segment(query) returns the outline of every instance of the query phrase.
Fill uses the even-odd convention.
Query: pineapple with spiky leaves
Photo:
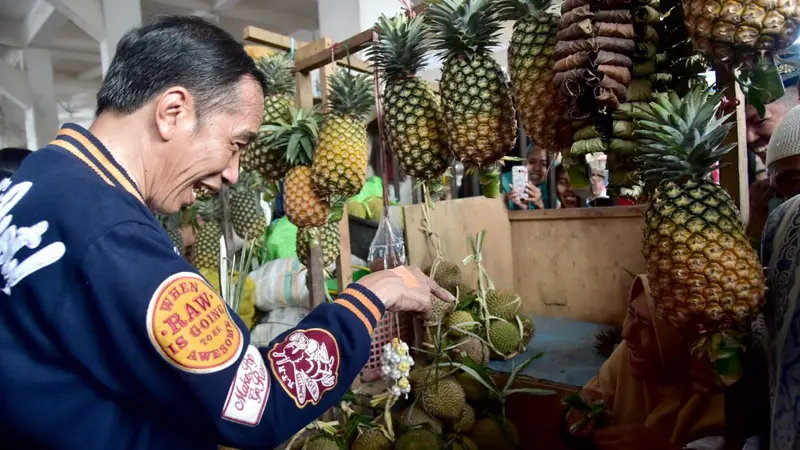
[[[299,227],[320,226],[326,222],[329,214],[329,206],[326,198],[319,194],[313,182],[311,164],[319,133],[319,126],[322,120],[322,116],[317,109],[310,110],[300,109],[292,107],[290,111],[292,118],[290,123],[278,123],[267,126],[270,132],[270,145],[281,150],[286,156],[287,160],[293,166],[288,172],[284,180],[284,204],[287,216],[292,223]]]
[[[648,279],[659,314],[674,326],[703,334],[716,333],[748,322],[755,316],[763,302],[765,289],[763,271],[757,254],[751,246],[735,205],[726,191],[708,179],[708,175],[734,144],[722,146],[723,140],[734,124],[727,116],[716,118],[723,93],[695,87],[683,99],[673,92],[655,95],[657,101],[635,109],[633,113],[638,120],[637,134],[644,154],[638,159],[646,182],[650,186],[657,184],[646,211],[643,251],[648,270]]]
[[[430,22],[433,47],[440,52],[444,60],[440,85],[447,141],[456,157],[468,167],[480,169],[496,184],[499,172],[495,163],[502,159],[513,146],[516,139],[516,115],[508,82],[501,68],[492,57],[491,48],[497,45],[504,9],[501,5],[490,0],[444,0],[428,7],[425,18]]]
[[[254,142],[242,153],[241,164],[244,169],[258,173],[268,183],[275,183],[285,175],[289,165],[280,149],[271,147],[269,138],[270,130],[269,125],[291,121],[290,109],[294,106],[295,81],[292,72],[292,61],[284,54],[279,53],[261,58],[256,62],[257,67],[264,75],[267,81],[267,88],[264,101],[264,111],[261,128]]]
[[[339,255],[340,245],[340,237],[339,222],[329,222],[319,227],[308,227],[298,229],[296,241],[296,249],[298,258],[302,264],[308,266],[309,250],[309,231],[314,230],[319,244],[322,250],[323,267],[327,267],[334,263]]]
[[[181,212],[167,216],[158,216],[159,221],[181,256],[185,255],[186,247],[181,232]]]
[[[313,180],[318,191],[325,197],[345,198],[357,194],[363,186],[366,178],[368,143],[366,127],[364,119],[372,110],[374,102],[372,78],[366,75],[353,73],[348,69],[342,69],[331,75],[328,80],[330,92],[328,110],[319,136],[312,166]]]
[[[564,139],[557,133],[562,130],[569,130],[569,124],[563,122],[564,112],[563,104],[559,101],[556,88],[553,82],[554,73],[553,68],[556,37],[559,27],[559,16],[548,11],[553,0],[503,0],[509,19],[519,18],[515,23],[508,50],[509,71],[512,84],[512,90],[525,131],[537,145],[551,151],[559,151],[564,145]],[[568,135],[569,131],[560,134]]]
[[[410,18],[404,13],[390,18],[381,15],[376,28],[380,30],[378,42],[368,50],[371,61],[378,66],[384,76],[383,109],[387,142],[406,174],[423,181],[440,181],[452,161],[452,155],[445,142],[441,108],[439,100],[428,84],[415,75],[425,66],[425,55],[429,48],[427,44],[427,25],[421,16]]]
[[[219,270],[220,243],[220,239],[222,235],[221,220],[222,215],[221,211],[222,209],[219,197],[214,198],[198,203],[197,212],[203,222],[197,227],[191,261],[194,266],[199,269],[210,269]]]
[[[267,227],[266,218],[260,204],[259,180],[257,176],[247,171],[241,171],[239,177],[237,184],[233,186],[231,198],[231,220],[234,230],[238,236],[250,240],[260,237],[264,232]]]

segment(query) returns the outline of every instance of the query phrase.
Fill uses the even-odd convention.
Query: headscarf
[[[670,437],[671,442],[677,445],[683,445],[705,436],[724,434],[724,394],[702,394],[694,392],[687,368],[687,375],[678,377],[673,381],[655,382],[635,377],[631,368],[627,346],[624,340],[604,364],[598,374],[586,384],[585,388],[602,392],[607,405],[617,425],[640,425]],[[684,351],[683,340],[676,330],[658,317],[648,284],[646,275],[639,275],[634,281],[630,296],[631,303],[639,296],[645,296],[663,364],[675,364],[666,360],[665,355]]]

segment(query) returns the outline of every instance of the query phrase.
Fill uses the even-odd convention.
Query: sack
[[[285,258],[271,261],[251,272],[249,277],[255,281],[255,305],[259,310],[267,312],[280,308],[295,306],[310,307],[310,297],[306,281],[307,271],[297,258]]]
[[[257,347],[264,347],[274,340],[281,334],[295,327],[310,313],[310,309],[302,307],[292,307],[273,310],[251,331],[251,343]]]

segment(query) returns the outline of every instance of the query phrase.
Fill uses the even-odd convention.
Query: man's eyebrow
[[[242,141],[247,143],[251,142],[256,136],[258,134],[250,131],[244,131],[239,133],[234,136],[234,139],[238,141]]]

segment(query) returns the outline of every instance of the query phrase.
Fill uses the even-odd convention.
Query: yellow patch
[[[181,272],[173,275],[162,282],[150,301],[147,313],[147,329],[151,341],[159,353],[171,364],[185,371],[195,373],[209,373],[219,371],[235,363],[243,348],[243,338],[240,330],[230,315],[224,302],[202,277],[192,272]]]

